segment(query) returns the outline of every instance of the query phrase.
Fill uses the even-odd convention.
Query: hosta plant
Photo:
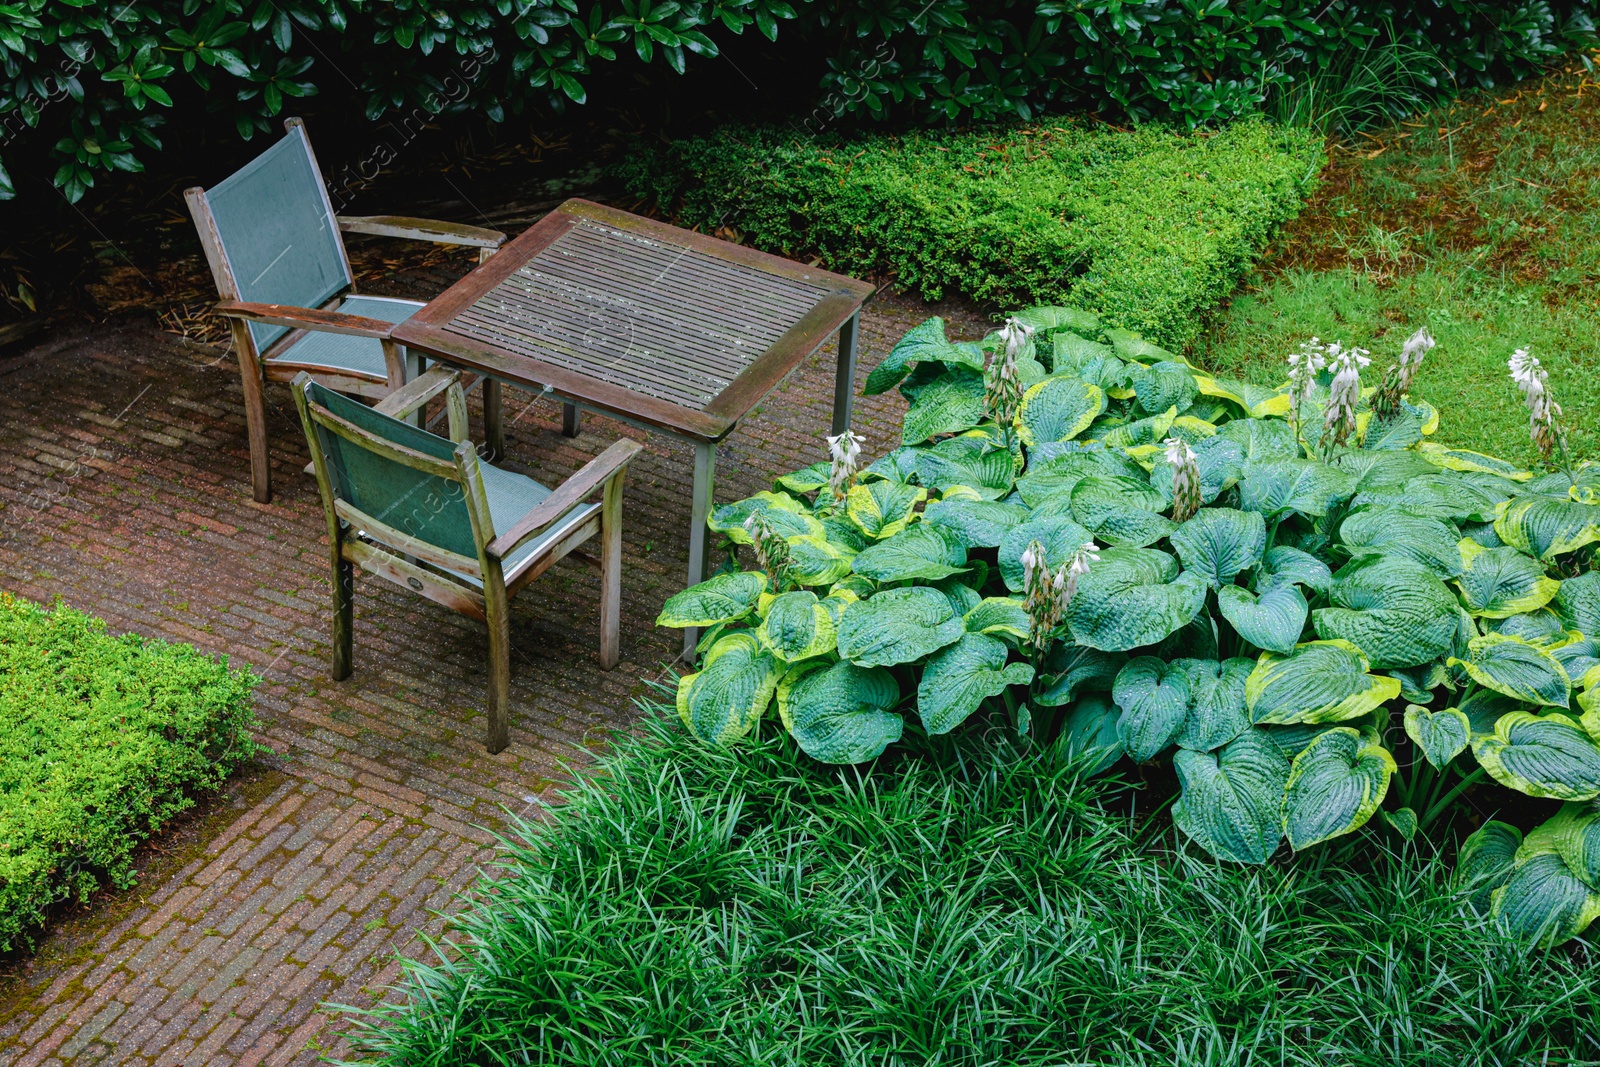
[[[1508,822],[1486,822],[1460,849],[1464,893],[1518,934],[1548,944],[1576,936],[1600,910],[1600,575],[1589,568],[1600,533],[1600,467],[1541,472],[1432,441],[1440,413],[1404,392],[1431,340],[1423,330],[1390,354],[1312,339],[1288,357],[1289,382],[1275,389],[1215,378],[1132,333],[1107,328],[1076,308],[1032,307],[980,342],[951,342],[937,317],[909,331],[866,380],[869,395],[898,387],[909,403],[898,448],[859,469],[853,453],[780,477],[771,490],[717,509],[710,525],[727,537],[728,562],[716,576],[669,599],[658,622],[702,629],[699,669],[679,681],[677,710],[693,734],[716,745],[735,742],[773,709],[798,745],[818,761],[846,764],[874,759],[909,731],[938,736],[979,721],[1067,745],[1097,774],[1123,759],[1172,767],[1180,790],[1171,815],[1180,831],[1217,858],[1256,865],[1375,824],[1405,840],[1443,823],[1467,790],[1495,805],[1517,793],[1565,802],[1559,813],[1524,836]],[[1541,378],[1530,430],[1541,450],[1561,436]],[[1517,354],[1512,376],[1527,394],[1531,358]],[[738,562],[782,559],[771,573]]]

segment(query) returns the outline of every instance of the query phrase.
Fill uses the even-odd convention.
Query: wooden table
[[[564,404],[563,433],[575,437],[585,408],[689,441],[695,450],[688,570],[689,585],[705,578],[710,548],[707,523],[713,504],[716,447],[747,413],[834,334],[839,336],[832,433],[850,427],[860,307],[876,290],[867,283],[579,199],[567,201],[393,331],[394,340],[485,378],[489,448],[504,453],[499,398],[500,384],[557,396]]]

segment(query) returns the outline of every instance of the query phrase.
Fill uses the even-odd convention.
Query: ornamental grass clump
[[[1460,874],[1473,903],[1519,936],[1547,945],[1578,935],[1600,912],[1600,579],[1592,564],[1600,536],[1600,466],[1537,471],[1432,440],[1441,413],[1402,390],[1427,343],[1416,333],[1386,386],[1360,388],[1368,351],[1348,342],[1307,341],[1288,359],[1289,381],[1275,389],[1209,376],[1136,334],[1108,328],[1079,308],[1033,307],[978,344],[950,342],[938,318],[911,329],[867,379],[869,394],[898,386],[909,402],[899,447],[860,469],[843,508],[834,506],[829,462],[779,477],[771,490],[717,509],[710,525],[729,539],[721,573],[667,601],[662,625],[706,627],[701,668],[680,679],[677,711],[694,736],[721,745],[743,738],[772,709],[803,752],[824,763],[864,763],[905,738],[1000,726],[1039,744],[1066,744],[1096,773],[1125,760],[1172,769],[1178,793],[1170,818],[1193,844],[1224,860],[1254,865],[1363,832],[1345,844],[1365,848],[1377,832],[1402,841],[1448,833],[1467,798],[1484,813],[1505,806],[1539,818],[1485,822],[1461,849]],[[1522,351],[1511,360],[1538,439],[1559,450],[1559,416],[1540,366]],[[982,353],[1010,351],[1023,392],[1008,426],[998,425],[981,372]],[[1565,804],[1548,820],[1517,795]],[[1370,401],[1387,387],[1392,404],[1382,413]],[[753,546],[755,570],[740,562],[743,545]]]

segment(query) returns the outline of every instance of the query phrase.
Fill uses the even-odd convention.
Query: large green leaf
[[[870,538],[881,539],[891,537],[905,529],[911,520],[916,505],[927,498],[927,489],[900,483],[880,480],[851,487],[847,499],[847,513],[854,525]]]
[[[776,533],[786,538],[794,536],[823,536],[824,530],[821,522],[812,515],[804,503],[785,493],[761,492],[751,497],[717,508],[708,522],[709,529],[727,534],[736,544],[751,545],[751,538],[744,525],[751,515],[760,511]]]
[[[966,632],[961,618],[956,615],[949,600],[939,590],[926,587],[912,587],[886,590],[850,604],[845,610],[838,628],[837,643],[840,656],[861,666],[889,666],[914,661],[956,641]]]
[[[802,586],[830,586],[850,575],[856,552],[838,540],[819,535],[815,536],[798,536],[788,538],[789,559],[786,573]]]
[[[1124,748],[1137,762],[1147,761],[1169,745],[1182,725],[1190,698],[1190,687],[1186,671],[1152,656],[1142,656],[1129,661],[1118,673],[1113,688],[1113,700],[1122,710],[1118,725],[1118,732]]]
[[[1453,472],[1440,472],[1413,477],[1402,486],[1401,498],[1408,507],[1446,519],[1459,521],[1492,522],[1497,504],[1508,495],[1468,481],[1462,476]]]
[[[1414,667],[1445,655],[1452,647],[1458,626],[1456,598],[1431,571],[1412,561],[1390,556],[1371,555],[1356,558],[1337,572],[1328,595],[1333,607],[1313,611],[1313,624],[1320,638],[1347,640],[1361,649],[1376,667]]]
[[[1019,457],[1003,449],[992,447],[987,437],[974,434],[944,439],[930,446],[913,450],[913,471],[924,486],[943,492],[957,485],[970,487],[984,500],[997,500],[1010,493],[1020,461]]]
[[[1332,574],[1328,566],[1319,559],[1300,549],[1285,545],[1280,545],[1266,550],[1257,582],[1257,592],[1264,592],[1277,584],[1298,583],[1318,593],[1326,594],[1332,583]]]
[[[950,343],[945,336],[945,324],[941,317],[934,316],[906,333],[890,352],[869,375],[863,389],[863,395],[875,395],[888,391],[901,381],[914,365],[920,362],[942,362],[947,364],[972,366],[979,370],[983,369],[981,360],[974,365],[972,354]]]
[[[1011,685],[1025,685],[1032,681],[1034,668],[1024,663],[1007,664],[1008,648],[1000,640],[980,634],[967,633],[958,641],[933,655],[925,667],[917,692],[918,714],[929,734],[945,734],[966,720],[985,699],[999,694]]]
[[[1592,570],[1562,582],[1555,598],[1554,606],[1567,628],[1579,631],[1589,636],[1600,638],[1600,570]]]
[[[890,671],[879,668],[865,668],[843,660],[831,664],[813,659],[790,669],[776,689],[781,721],[803,751],[819,761],[832,764],[852,764],[875,758],[903,735],[903,718],[891,710],[899,703],[899,687]]]
[[[1114,328],[1109,328],[1103,332],[1118,355],[1125,359],[1142,362],[1179,361],[1179,356],[1149,341],[1136,331]]]
[[[939,434],[958,433],[973,427],[983,419],[985,388],[982,374],[966,369],[957,369],[945,373],[918,393],[915,401],[904,415],[902,425],[902,442],[907,445],[915,445]]]
[[[1569,800],[1588,800],[1600,795],[1600,747],[1575,721],[1557,711],[1540,716],[1519,710],[1504,715],[1496,724],[1494,734],[1474,735],[1472,742],[1474,755],[1489,774],[1503,785],[1532,796]]]
[[[812,464],[805,468],[777,477],[774,490],[782,490],[797,495],[815,491],[829,485],[831,478],[831,462],[824,460]]]
[[[1292,848],[1298,851],[1325,840],[1354,831],[1366,822],[1381,805],[1396,765],[1390,753],[1374,740],[1366,740],[1356,729],[1337,727],[1320,734],[1295,759],[1288,779],[1283,804],[1283,830]]]
[[[1044,664],[1040,689],[1032,701],[1036,706],[1049,707],[1071,704],[1084,690],[1109,691],[1126,657],[1120,654],[1106,652],[1067,642],[1058,642],[1052,648]]]
[[[1065,613],[1073,636],[1079,643],[1106,651],[1125,651],[1157,643],[1189,623],[1203,609],[1207,590],[1204,580],[1194,574],[1178,573],[1178,562],[1167,553],[1141,548],[1114,548],[1105,550],[1078,583],[1077,593]]]
[[[1158,362],[1148,367],[1134,367],[1129,375],[1130,383],[1136,394],[1137,406],[1144,414],[1153,415],[1175,408],[1178,414],[1188,410],[1200,392],[1192,371],[1184,363]]]
[[[1551,601],[1558,593],[1561,583],[1546,576],[1544,567],[1529,556],[1512,547],[1486,549],[1470,538],[1463,538],[1458,545],[1463,570],[1456,583],[1468,609],[1475,617],[1502,618],[1539,609]]]
[[[1170,539],[1186,570],[1201,577],[1213,588],[1231,585],[1238,574],[1259,564],[1265,551],[1266,533],[1264,520],[1260,514],[1227,508],[1203,508],[1171,533]]]
[[[1177,408],[1169,408],[1164,412],[1131,421],[1108,418],[1099,420],[1087,433],[1087,439],[1099,441],[1108,447],[1129,448],[1154,446],[1168,436],[1177,417]]]
[[[1075,438],[1086,430],[1105,407],[1105,396],[1100,388],[1071,375],[1048,377],[1027,390],[1015,418],[1015,425],[1022,442],[1031,447],[1047,442],[1064,441]]]
[[[780,669],[777,659],[747,630],[723,636],[707,653],[701,671],[680,677],[676,700],[679,716],[694,736],[711,744],[726,745],[746,735],[755,724],[771,700],[780,679]]]
[[[868,547],[855,557],[852,566],[856,573],[880,582],[893,582],[911,579],[936,580],[952,575],[964,568],[967,561],[966,549],[935,527],[922,523],[917,523],[897,534]]]
[[[1300,449],[1287,422],[1281,419],[1258,418],[1227,421],[1219,430],[1218,436],[1239,443],[1245,462],[1258,462],[1279,459],[1292,459],[1300,457]]]
[[[1468,645],[1469,655],[1465,660],[1449,658],[1449,666],[1462,666],[1474,680],[1485,687],[1525,703],[1566,708],[1570,706],[1571,682],[1561,664],[1548,652],[1524,640],[1500,634],[1488,634],[1472,638]]]
[[[758,638],[782,660],[792,662],[833,652],[836,640],[836,625],[834,616],[827,606],[811,590],[783,593],[773,600],[757,632]]]
[[[1001,576],[1008,589],[1020,593],[1024,588],[1024,573],[1021,557],[1031,543],[1037,541],[1045,550],[1046,563],[1052,570],[1069,561],[1082,545],[1093,540],[1092,532],[1066,516],[1030,520],[1006,532],[999,544],[998,559]]]
[[[670,627],[702,627],[741,618],[754,609],[761,594],[767,587],[768,577],[764,572],[749,571],[717,575],[706,581],[690,587],[668,598],[656,621],[656,625]]]
[[[1548,947],[1553,947],[1578,935],[1600,916],[1600,893],[1576,875],[1557,852],[1547,850],[1524,856],[1526,843],[1505,883],[1491,894],[1491,912],[1514,937]]]
[[[1340,540],[1350,549],[1352,557],[1375,553],[1408,559],[1423,566],[1440,578],[1453,578],[1462,573],[1463,563],[1459,544],[1461,537],[1459,530],[1444,520],[1414,513],[1404,505],[1390,506],[1369,505],[1352,510],[1339,527]]]
[[[1087,335],[1096,334],[1100,328],[1100,318],[1092,312],[1075,307],[1048,305],[1041,305],[1019,311],[1013,317],[1038,331],[1046,333],[1061,330],[1068,330]]]
[[[1464,841],[1458,853],[1454,882],[1457,889],[1465,893],[1468,900],[1480,914],[1489,912],[1491,893],[1505,883],[1515,862],[1515,856],[1523,841],[1522,832],[1510,824],[1492,820],[1486,823]]]
[[[1327,723],[1356,719],[1399,695],[1401,685],[1397,679],[1370,674],[1370,663],[1356,646],[1340,640],[1319,640],[1298,645],[1287,657],[1263,652],[1245,684],[1246,704],[1253,722],[1270,724]]]
[[[1244,468],[1244,452],[1238,443],[1218,435],[1201,439],[1192,449],[1200,476],[1202,503],[1210,504],[1222,493],[1236,484]],[[1149,476],[1150,485],[1161,495],[1165,506],[1171,506],[1174,470],[1163,452],[1157,455]]]
[[[998,547],[1007,532],[1028,520],[1029,510],[1020,505],[995,501],[963,499],[949,499],[931,503],[924,510],[923,522],[937,528],[968,549],[976,547]]]
[[[1600,809],[1595,804],[1567,802],[1558,813],[1531,833],[1527,842],[1530,851],[1553,850],[1561,856],[1573,873],[1593,887],[1600,887]]]
[[[1452,448],[1433,442],[1423,442],[1416,451],[1425,459],[1436,466],[1450,471],[1492,474],[1519,481],[1525,481],[1531,478],[1531,474],[1500,458],[1469,450]]]
[[[963,621],[968,633],[980,633],[992,636],[1006,635],[1020,641],[1029,635],[1030,621],[1023,600],[1007,597],[984,598],[965,612]]]
[[[1434,711],[1416,704],[1407,704],[1404,715],[1404,727],[1407,734],[1423,753],[1430,764],[1441,770],[1469,745],[1472,732],[1470,720],[1461,710],[1449,708]]]
[[[1543,560],[1550,560],[1600,540],[1600,506],[1540,497],[1529,497],[1509,500],[1499,506],[1494,525],[1495,532],[1505,544]]]
[[[1083,760],[1083,772],[1088,776],[1094,776],[1109,769],[1124,755],[1117,726],[1121,713],[1106,693],[1094,692],[1080,698],[1066,711],[1061,732],[1061,742],[1068,758]]]
[[[1160,494],[1141,479],[1094,475],[1081,479],[1071,491],[1072,511],[1080,523],[1110,544],[1141,549],[1176,530],[1175,524],[1157,512],[1167,505]]]
[[[1292,511],[1313,518],[1321,518],[1331,508],[1354,494],[1357,480],[1351,474],[1323,462],[1282,458],[1246,463],[1239,485],[1241,509],[1260,513],[1268,517],[1276,517]]]
[[[1431,465],[1414,451],[1370,451],[1357,449],[1344,451],[1335,456],[1333,462],[1341,470],[1356,478],[1355,493],[1372,492],[1387,486],[1403,486],[1410,479],[1436,471]]]
[[[1218,605],[1223,616],[1234,628],[1241,638],[1260,649],[1286,654],[1292,651],[1302,635],[1308,613],[1308,604],[1298,587],[1292,583],[1271,586],[1258,597],[1240,586],[1227,585],[1218,590]]]
[[[1245,701],[1245,683],[1255,664],[1248,659],[1234,658],[1222,662],[1206,659],[1177,659],[1173,664],[1188,680],[1190,692],[1189,706],[1180,729],[1174,740],[1180,747],[1201,751],[1211,751],[1231,741],[1250,727]]]
[[[1249,729],[1214,754],[1179,749],[1172,760],[1181,782],[1182,794],[1172,808],[1175,825],[1215,857],[1243,863],[1265,864],[1282,838],[1280,815],[1285,786],[1290,772],[1290,762],[1261,730]]]
[[[1513,711],[1528,710],[1521,702],[1489,689],[1479,688],[1461,700],[1458,708],[1467,718],[1473,735],[1493,734],[1497,723],[1501,718]]]

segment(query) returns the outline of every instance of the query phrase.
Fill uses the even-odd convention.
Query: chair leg
[[[353,616],[354,594],[354,566],[350,561],[335,557],[333,565],[332,581],[333,601],[333,641],[331,675],[334,680],[342,680],[349,677],[353,669]]]
[[[486,747],[490,755],[502,751],[509,743],[509,708],[510,648],[509,604],[502,572],[497,564],[484,574],[485,613],[488,631],[489,648]]]
[[[233,343],[240,364],[250,457],[254,501],[264,504],[270,502],[272,494],[270,456],[266,432],[263,389],[263,377],[254,344],[246,323],[236,319],[231,321]]]
[[[605,485],[602,506],[601,531],[600,666],[608,671],[616,667],[619,658],[621,536],[621,503],[626,467],[616,473]]]

